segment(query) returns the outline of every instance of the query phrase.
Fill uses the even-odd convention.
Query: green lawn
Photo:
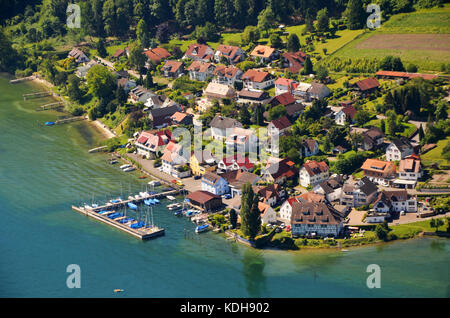
[[[437,229],[431,227],[430,224],[430,220],[425,220],[421,221],[415,222],[414,223],[395,225],[389,227],[392,229],[392,233],[393,233],[399,238],[407,238],[412,237],[417,234],[424,231],[429,232],[433,232]],[[445,220],[444,221],[444,225],[440,227],[439,226],[439,231],[445,231],[447,226]]]
[[[422,160],[424,165],[430,165],[434,163],[438,163],[440,165],[450,165],[450,161],[443,158],[442,153],[443,148],[447,145],[448,142],[450,142],[450,137],[447,137],[447,139],[442,140],[437,143],[437,147],[431,150],[423,155],[421,155]]]

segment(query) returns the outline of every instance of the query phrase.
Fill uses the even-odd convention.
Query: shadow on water
[[[261,295],[265,294],[266,288],[266,277],[264,273],[265,263],[262,251],[253,251],[248,249],[244,251],[242,260],[243,268],[243,274],[245,279],[246,289],[250,297],[261,297]]]
[[[431,250],[437,252],[441,252],[445,251],[445,243],[444,241],[440,241],[434,240],[430,242],[430,246]]]

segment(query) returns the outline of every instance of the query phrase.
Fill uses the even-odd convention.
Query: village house
[[[171,116],[177,112],[181,110],[179,106],[175,105],[172,106],[171,106],[160,108],[155,108],[150,110],[149,113],[149,117],[152,121],[152,124],[153,128],[162,128],[170,125],[172,122]]]
[[[363,164],[361,168],[364,172],[364,176],[368,177],[370,180],[376,183],[383,183],[383,184],[387,182],[387,180],[391,179],[395,176],[396,170],[396,165],[392,162],[383,161],[378,159],[372,159],[368,158]]]
[[[190,161],[190,165],[191,171],[194,176],[201,176],[208,172],[214,172],[217,167],[216,160],[209,150],[204,150],[202,151],[194,151],[191,156]]]
[[[332,153],[335,155],[340,154],[342,154],[348,151],[348,149],[340,145],[337,146],[332,149]]]
[[[330,202],[340,200],[340,199],[342,195],[342,188],[344,184],[345,180],[345,179],[344,175],[335,175],[328,179],[329,180],[324,181],[317,185],[313,188],[313,192],[321,194],[323,194],[329,203]]]
[[[293,53],[287,52],[282,54],[282,62],[286,72],[291,72],[289,73],[295,74],[299,73],[302,68],[304,67],[304,63],[306,58],[306,54],[300,51]]]
[[[136,81],[132,80],[128,80],[130,79],[124,77],[118,80],[117,85],[123,88],[126,93],[130,92],[129,91],[137,86]]]
[[[215,69],[215,67],[212,63],[200,61],[194,61],[187,69],[188,72],[191,80],[201,81],[205,81],[212,77]]]
[[[261,223],[264,224],[273,224],[277,222],[277,216],[275,210],[269,205],[263,202],[258,202],[258,208],[261,214]]]
[[[286,107],[285,105],[286,113],[286,114],[291,121],[292,122],[293,122],[303,113],[305,109],[305,105],[297,102],[297,103],[287,105]]]
[[[362,149],[366,151],[369,150],[375,149],[383,145],[384,141],[384,135],[381,130],[377,127],[371,127],[370,129],[362,133],[363,139],[362,145]]]
[[[297,82],[294,80],[286,78],[281,78],[280,76],[275,82],[275,96],[285,93],[292,93],[295,89],[297,86]]]
[[[240,48],[236,46],[226,45],[222,44],[218,46],[214,55],[214,60],[218,63],[225,61],[230,64],[236,64],[244,60],[245,58],[245,52]]]
[[[416,185],[418,180],[422,177],[423,171],[421,165],[421,161],[419,156],[415,155],[411,155],[400,161],[398,171],[398,179],[393,182],[396,186],[413,189]]]
[[[314,99],[319,100],[329,96],[331,93],[330,89],[325,85],[320,83],[312,82],[313,83],[308,83],[300,82],[293,92],[294,97],[309,102]]]
[[[117,49],[113,54],[112,57],[115,59],[119,59],[121,57],[126,56],[126,53],[124,49],[119,49],[121,48]]]
[[[242,169],[228,171],[220,175],[228,182],[230,188],[231,196],[233,197],[242,195],[242,188],[244,184],[249,183],[253,186],[258,182],[259,178],[257,175],[250,172]]]
[[[352,178],[346,181],[343,186],[340,200],[340,204],[352,207],[357,207],[365,205],[368,205],[374,201],[377,195],[378,191],[376,184],[371,181],[368,177],[364,177],[359,180],[355,182]]]
[[[420,77],[427,80],[432,80],[438,78],[439,76],[434,74],[430,74],[410,73],[406,72],[390,71],[385,71],[381,70],[376,73],[376,77],[387,79],[402,79],[407,80]]]
[[[366,78],[368,79],[360,80],[353,84],[354,90],[358,92],[364,96],[367,96],[376,91],[381,86],[376,78]]]
[[[151,95],[147,100],[144,105],[146,106],[146,110],[151,109],[161,108],[165,107],[170,106],[170,105],[172,101],[169,99],[164,95]]]
[[[345,126],[347,122],[351,124],[355,124],[354,117],[357,112],[356,109],[352,106],[347,106],[345,107],[344,107],[336,114],[335,119],[336,124],[340,125]]]
[[[146,55],[147,59],[145,66],[145,67],[149,68],[151,64],[155,64],[156,65],[160,64],[162,60],[169,58],[171,55],[167,50],[161,47],[158,47],[147,50],[144,51],[143,54]]]
[[[386,160],[389,161],[398,161],[405,158],[406,157],[412,155],[414,152],[414,147],[408,139],[404,138],[396,138],[387,146],[386,151]]]
[[[314,186],[329,178],[329,168],[326,162],[319,162],[312,160],[307,160],[303,165],[299,173],[299,182],[301,186],[306,187],[310,186]]]
[[[183,125],[188,126],[193,124],[193,116],[194,115],[185,113],[179,112],[175,112],[171,117],[171,124],[174,125]]]
[[[311,138],[307,138],[303,140],[302,145],[302,152],[304,157],[308,157],[317,155],[319,152],[319,145],[317,141]]]
[[[212,100],[216,99],[220,100],[225,98],[232,99],[235,97],[236,93],[233,87],[230,86],[225,84],[221,84],[212,82],[208,84],[208,85],[204,92],[205,95],[208,100]]]
[[[86,76],[91,67],[98,64],[98,62],[94,60],[92,60],[87,63],[84,64],[77,67],[75,71],[75,75],[80,78],[86,78]]]
[[[247,103],[252,104],[266,104],[272,99],[266,91],[242,89],[242,90],[238,92],[238,98],[237,103],[243,104]]]
[[[187,195],[186,198],[188,202],[206,212],[212,212],[219,209],[223,207],[222,198],[220,195],[216,195],[207,191],[197,190]]]
[[[282,105],[286,107],[288,106],[296,103],[296,100],[292,94],[288,92],[287,92],[276,96],[271,99],[270,104],[273,108],[274,107],[278,105]]]
[[[292,235],[293,237],[302,236],[339,237],[342,232],[344,218],[342,214],[332,207],[324,203],[294,202],[290,222]]]
[[[253,171],[254,165],[250,161],[248,157],[245,157],[239,154],[234,154],[234,155],[226,157],[219,161],[218,164],[217,168],[221,170],[222,171],[235,171],[239,170],[248,171]]]
[[[210,62],[214,55],[214,50],[210,47],[209,46],[204,44],[193,43],[191,44],[190,44],[183,58],[189,58],[195,61],[196,61]]]
[[[275,183],[264,187],[254,187],[254,193],[259,195],[261,201],[265,203],[270,205],[272,207],[277,205],[285,198],[286,194],[285,190],[284,190],[280,184]]]
[[[184,70],[184,63],[180,61],[172,60],[167,60],[161,69],[163,76],[171,78],[176,78],[183,74]]]
[[[225,144],[228,149],[233,149],[237,153],[244,153],[248,152],[257,153],[258,145],[258,138],[252,129],[246,129],[239,127],[235,127],[228,135],[226,139]]]
[[[292,180],[297,178],[299,171],[295,166],[294,162],[287,158],[283,159],[278,159],[274,160],[268,162],[262,172],[262,181],[270,183],[276,183],[283,184],[288,180]]]
[[[217,65],[216,68],[213,73],[214,77],[212,81],[216,83],[229,85],[233,86],[236,81],[241,81],[241,76],[242,78],[243,73],[240,69],[234,66],[229,66]]]
[[[164,150],[164,154],[161,158],[162,162],[162,171],[167,174],[171,175],[178,178],[181,178],[189,176],[191,171],[187,166],[188,161],[189,161],[184,152],[182,145],[174,142],[175,141],[170,141]]]
[[[379,193],[377,198],[373,204],[373,210],[377,212],[382,212],[386,213],[393,212],[417,212],[417,198],[409,196],[406,190],[393,190],[387,191],[387,190]]]
[[[211,137],[214,139],[224,140],[227,136],[227,130],[231,131],[236,127],[241,127],[242,129],[242,124],[238,121],[234,119],[217,115],[216,115],[210,123],[211,133]]]
[[[147,158],[151,158],[158,157],[163,151],[165,147],[172,139],[172,135],[170,130],[165,130],[161,131],[152,132],[146,131],[141,132],[135,143],[137,154]]]
[[[134,103],[140,102],[144,103],[151,97],[157,95],[155,94],[144,87],[139,85],[134,88],[130,90],[129,94],[130,100]]]
[[[223,178],[223,177],[212,172],[205,172],[202,177],[201,182],[202,191],[203,190],[218,195],[223,195],[230,192],[230,188],[228,184],[228,181]]]
[[[90,60],[84,52],[80,49],[76,47],[72,47],[74,48],[68,53],[68,57],[72,58],[74,59],[76,63],[86,63],[90,61]]]
[[[269,136],[281,136],[285,134],[290,128],[292,124],[286,116],[281,117],[281,118],[273,120],[269,123],[267,127]]]
[[[280,219],[284,222],[290,224],[293,208],[294,203],[300,203],[298,202],[307,203],[324,203],[325,201],[325,196],[323,195],[312,192],[307,192],[303,194],[295,197],[291,197],[284,201],[280,208]]]
[[[279,52],[275,49],[271,47],[262,45],[257,45],[250,54],[250,56],[254,59],[258,59],[265,63],[269,63],[269,62],[278,58],[279,56]]]
[[[268,88],[274,85],[275,80],[273,76],[270,73],[262,71],[258,71],[253,69],[250,69],[245,72],[242,76],[242,80],[244,85],[244,88],[250,89],[263,90]]]

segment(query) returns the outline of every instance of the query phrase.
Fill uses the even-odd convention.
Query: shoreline
[[[99,132],[102,135],[107,139],[112,139],[110,138],[118,137],[117,135],[104,124],[102,123],[98,120],[92,121],[88,120],[88,122],[94,126]]]

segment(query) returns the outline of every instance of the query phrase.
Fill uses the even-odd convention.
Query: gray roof
[[[402,151],[404,150],[413,148],[413,147],[409,140],[405,138],[397,138],[393,140],[392,143],[394,143],[397,148]]]
[[[234,119],[226,117],[221,117],[223,116],[216,115],[213,119],[210,124],[210,127],[212,127],[220,129],[225,129],[229,128],[240,127],[242,128],[242,124],[238,121]]]

